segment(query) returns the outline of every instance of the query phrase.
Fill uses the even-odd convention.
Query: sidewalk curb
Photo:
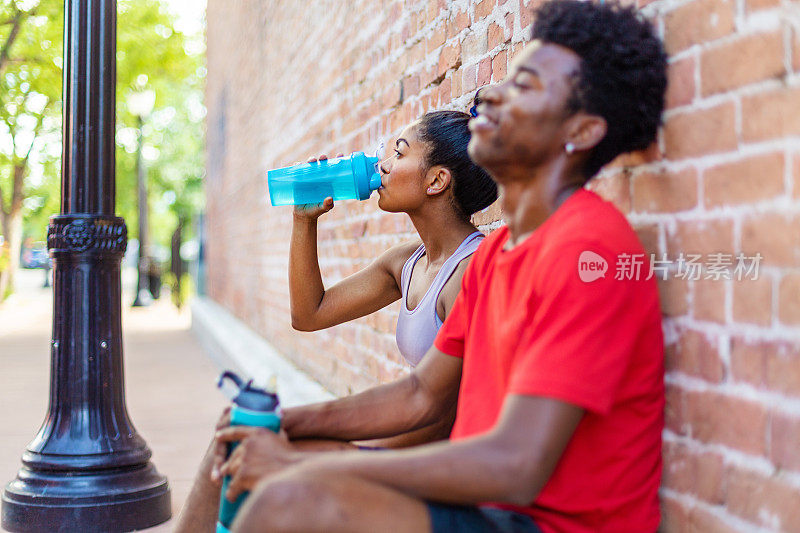
[[[225,309],[210,299],[196,296],[191,303],[192,319],[191,330],[209,354],[214,363],[221,369],[230,369],[255,380],[258,384],[263,384],[273,375],[277,376],[278,392],[283,406],[299,405],[332,399],[336,397],[281,355],[272,345]]]

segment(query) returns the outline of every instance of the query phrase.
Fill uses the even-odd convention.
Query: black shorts
[[[483,507],[471,506],[460,506],[427,502],[428,509],[433,533],[542,533],[531,517],[514,511]]]

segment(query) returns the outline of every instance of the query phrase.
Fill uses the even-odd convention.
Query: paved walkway
[[[172,492],[173,515],[177,515],[186,497],[196,468],[211,436],[210,429],[226,401],[214,388],[218,371],[194,336],[189,331],[191,319],[188,309],[180,313],[164,298],[151,307],[133,309],[128,306],[133,297],[126,293],[123,298],[124,357],[126,372],[127,405],[132,420],[153,451],[153,461],[157,468],[168,477]],[[52,291],[42,288],[43,272],[37,270],[20,272],[18,293],[0,307],[0,422],[0,485],[13,479],[20,464],[20,456],[26,445],[35,435],[46,411],[49,382],[49,344],[51,335]],[[146,530],[155,533],[171,531],[171,522]]]

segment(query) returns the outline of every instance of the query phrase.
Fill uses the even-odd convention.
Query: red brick
[[[686,409],[688,422],[691,426],[692,437],[704,443],[725,445],[747,453],[765,455],[767,427],[767,411],[764,406],[754,402],[735,397],[708,391],[706,392],[686,392]],[[731,413],[736,413],[737,423],[731,424]]]
[[[478,87],[483,87],[491,82],[492,68],[492,64],[491,59],[487,58],[481,60],[478,67],[477,84]]]
[[[506,77],[507,71],[507,53],[504,49],[496,54],[492,60],[492,80],[496,83],[502,81]]]
[[[662,519],[658,532],[678,532],[683,533],[688,531],[689,513],[689,508],[682,501],[674,499],[669,495],[665,494],[660,499]]]
[[[684,493],[690,492],[693,490],[695,482],[695,464],[694,457],[685,445],[679,443],[665,442],[663,448],[663,463],[662,486],[671,490]]]
[[[784,191],[784,155],[780,153],[771,153],[751,157],[715,166],[703,171],[704,205],[708,207],[717,207],[725,205],[736,205],[774,198],[781,195]]]
[[[665,387],[665,428],[673,432],[678,435],[687,435],[690,428],[687,418],[686,399],[686,391],[675,385],[667,383]]]
[[[463,74],[461,67],[453,72],[452,75],[447,78],[452,85],[451,94],[451,98],[454,99],[464,94],[462,83]]]
[[[725,219],[682,221],[677,222],[674,234],[667,233],[667,249],[670,259],[675,260],[680,253],[689,254],[699,254],[704,255],[699,262],[704,263],[706,254],[719,253],[733,253],[734,248],[733,233],[733,221]]]
[[[664,21],[665,46],[670,56],[692,45],[703,43],[722,37],[731,33],[734,28],[735,2],[731,0],[693,0],[666,14]]]
[[[766,265],[789,266],[795,267],[800,266],[800,244],[797,237],[800,233],[800,216],[786,216],[774,213],[750,216],[742,221],[741,238],[741,251],[751,257],[759,252],[763,258],[761,266]]]
[[[746,0],[746,9],[749,13],[757,10],[774,8],[781,4],[781,0]]]
[[[472,92],[476,90],[477,86],[477,75],[478,67],[476,63],[475,65],[471,65],[462,69],[462,87],[465,92]]]
[[[690,509],[687,526],[689,532],[696,533],[705,533],[709,532],[720,533],[740,533],[741,530],[732,526],[722,517],[704,508],[698,507]]]
[[[778,314],[780,322],[790,325],[796,326],[800,325],[800,274],[796,273],[787,273],[782,278],[779,286],[778,295]]]
[[[427,21],[430,22],[436,19],[442,10],[447,8],[447,0],[429,0],[427,8]]]
[[[666,148],[666,156],[671,159],[680,159],[688,157],[734,150],[737,146],[737,140],[735,128],[735,111],[733,102],[727,102],[710,108],[677,114],[669,118],[666,122],[664,130],[664,137]]]
[[[770,352],[775,349],[773,344],[766,342],[750,341],[736,337],[732,339],[731,348],[731,373],[732,377],[735,382],[744,382],[749,383],[760,389],[766,381],[766,365],[767,358]]]
[[[483,0],[475,6],[475,20],[476,22],[488,16],[493,10],[496,4],[496,0]]]
[[[658,224],[639,224],[634,226],[634,229],[647,254],[655,254],[660,259],[662,251],[659,244],[660,237],[659,239],[660,232]]]
[[[474,214],[471,221],[477,226],[489,224],[500,219],[502,215],[501,205],[499,199],[490,206],[481,212]]]
[[[451,13],[447,23],[447,35],[452,37],[460,34],[462,31],[470,26],[470,19],[467,11],[460,11],[455,14]]]
[[[783,32],[779,30],[771,33],[764,33],[747,36],[704,50],[701,56],[700,65],[702,94],[706,96],[735,88],[766,79],[785,75],[783,52]]]
[[[792,27],[791,31],[792,37],[792,69],[796,72],[800,71],[800,31],[796,27]]]
[[[771,414],[771,422],[770,426],[771,434],[770,442],[771,446],[770,453],[770,458],[777,468],[791,470],[800,471],[800,431],[800,417],[796,416],[792,416],[782,413],[776,412]]]
[[[487,37],[488,49],[491,50],[498,46],[504,42],[504,32],[503,28],[493,22],[489,24],[487,32]]]
[[[668,355],[666,359],[666,366],[668,370],[676,370],[686,374],[701,378],[707,381],[717,383],[721,381],[724,376],[724,368],[719,353],[717,339],[709,338],[703,333],[693,330],[686,330],[681,332],[680,336],[676,344],[669,346]]]
[[[637,212],[648,212],[655,213],[684,211],[695,208],[697,204],[697,171],[693,168],[687,168],[682,170],[674,172],[661,171],[640,173],[632,179],[632,188],[633,210]]]
[[[523,0],[520,0],[520,26],[522,30],[526,30],[528,26],[532,24],[534,19],[533,14],[533,7],[530,5],[523,2]],[[529,2],[531,4],[534,2]]]
[[[667,109],[690,104],[693,100],[696,92],[695,79],[696,62],[694,56],[690,56],[679,60],[671,62],[668,67],[668,79],[669,81],[665,99]]]
[[[780,342],[775,341],[766,354],[766,383],[769,388],[775,391],[798,397],[800,397],[800,352],[796,343]]]
[[[444,45],[446,38],[446,26],[441,24],[433,27],[433,31],[427,40],[427,52],[431,52]]]
[[[726,323],[726,282],[722,280],[708,279],[702,279],[692,282],[693,292],[693,315],[696,319],[701,320],[710,321],[722,324]]]
[[[800,513],[797,512],[800,499],[800,489],[790,485],[779,476],[765,477],[755,472],[743,470],[731,465],[728,472],[726,507],[729,512],[756,524],[778,531],[800,531]]]
[[[665,280],[658,279],[658,283],[661,308],[662,312],[665,316],[674,317],[685,315],[688,313],[688,305],[689,285],[687,281],[681,279],[669,278]]]
[[[696,479],[693,489],[695,494],[704,501],[715,505],[724,503],[725,493],[725,467],[722,458],[718,455],[709,452],[697,455],[695,463]],[[709,529],[703,530],[697,531],[710,531]]]
[[[772,321],[772,279],[761,275],[757,280],[748,279],[733,281],[733,321],[738,322],[750,323],[765,326],[770,325]]]
[[[452,97],[451,91],[452,89],[451,78],[447,78],[442,81],[439,87],[439,103],[437,107],[443,106],[450,102]]]
[[[460,43],[456,42],[456,43],[448,45],[443,48],[439,58],[438,69],[438,75],[441,76],[450,69],[457,68],[461,65],[461,50]]]
[[[793,180],[792,185],[792,194],[794,198],[800,198],[800,154],[795,154],[793,158],[792,173]]]
[[[630,177],[628,172],[618,172],[610,176],[594,178],[589,182],[588,187],[606,200],[611,202],[623,213],[629,213],[631,209]]]
[[[800,109],[800,88],[782,88],[777,90],[768,91],[742,97],[742,136],[745,141],[752,142],[795,135],[800,135],[800,113],[787,112],[789,110]]]

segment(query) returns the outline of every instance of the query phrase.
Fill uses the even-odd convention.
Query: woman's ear
[[[426,175],[427,188],[426,191],[427,194],[433,196],[440,194],[447,190],[452,180],[452,175],[450,170],[441,166],[434,166],[429,169]]]
[[[568,130],[568,137],[565,144],[571,144],[573,150],[578,152],[591,150],[602,141],[606,134],[607,130],[607,124],[605,119],[597,115],[585,113],[577,113],[570,119],[571,123]]]

